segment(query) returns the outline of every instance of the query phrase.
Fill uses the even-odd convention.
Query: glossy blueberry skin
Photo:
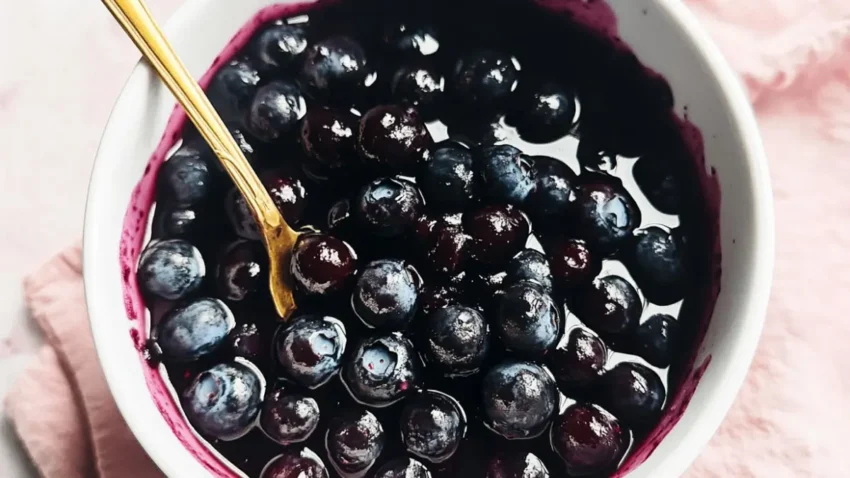
[[[494,327],[503,343],[508,349],[525,356],[537,358],[542,357],[557,345],[563,325],[563,319],[554,300],[541,285],[534,282],[526,281],[512,285],[506,289],[500,300]]]
[[[530,226],[527,219],[518,208],[510,205],[490,205],[464,216],[464,230],[471,238],[470,252],[473,258],[480,263],[489,266],[495,266],[505,264],[524,248],[530,232]]]
[[[434,463],[440,463],[449,459],[457,450],[466,433],[466,417],[461,405],[453,398],[437,391],[425,391],[409,399],[401,413],[400,424],[402,441],[410,453]]]
[[[137,273],[138,282],[143,292],[168,300],[178,300],[198,290],[206,274],[206,266],[200,251],[191,244],[181,239],[170,239],[149,243],[141,255]]]
[[[577,403],[567,408],[565,412],[556,418],[550,433],[550,438],[553,449],[561,458],[570,476],[599,476],[612,472],[617,466],[627,449],[630,441],[629,434],[616,418],[598,406],[584,403]]]
[[[190,241],[203,240],[210,226],[210,212],[206,206],[173,206],[162,203],[157,205],[152,226],[153,236],[160,239],[169,239],[178,238]]]
[[[683,178],[678,175],[675,167],[671,164],[675,158],[663,158],[647,155],[637,161],[632,171],[635,182],[653,207],[663,213],[673,215],[681,213],[687,197],[683,190]]]
[[[562,290],[568,291],[589,283],[600,273],[602,266],[602,260],[585,241],[578,239],[558,239],[547,243],[546,248],[547,254],[551,267],[553,284]]]
[[[157,186],[158,200],[182,206],[193,206],[208,200],[212,192],[214,174],[209,162],[215,158],[208,158],[203,151],[190,145],[184,144],[171,158],[163,164],[157,176]]]
[[[382,38],[382,42],[387,52],[408,58],[416,58],[428,56],[435,54],[439,50],[440,44],[438,35],[435,29],[426,25],[418,25],[403,23],[393,23],[385,29]]]
[[[398,260],[378,260],[370,263],[366,266],[357,281],[352,297],[352,306],[355,313],[367,326],[384,330],[403,330],[407,328],[416,314],[419,290],[421,281],[415,269],[410,265]]]
[[[397,237],[411,231],[422,213],[423,201],[420,193],[415,184],[403,179],[395,178],[380,178],[367,185],[360,193],[357,198],[355,208],[355,215],[360,225],[369,233],[384,237]]]
[[[423,248],[425,252],[423,260],[427,269],[444,277],[451,277],[462,271],[469,256],[470,237],[464,233],[458,217],[456,221],[454,216],[450,216],[431,221],[426,218],[428,231],[422,231],[423,220],[419,220],[417,234],[422,243]]]
[[[419,167],[427,161],[433,140],[420,115],[414,110],[402,105],[380,105],[374,107],[365,113],[360,120],[358,132],[358,151],[363,162],[371,170],[392,175],[396,174],[415,175]]]
[[[637,230],[632,244],[624,252],[624,261],[638,286],[649,301],[661,305],[668,305],[682,300],[687,292],[691,276],[688,265],[685,242],[678,229],[668,230],[660,227],[652,226],[644,229]]]
[[[290,173],[284,169],[263,171],[259,176],[275,204],[290,226],[296,227],[301,225],[309,199],[309,193],[306,182],[297,174]],[[235,233],[242,238],[256,241],[261,239],[258,227],[242,194],[235,187],[227,193],[225,200],[225,212]]]
[[[461,144],[451,141],[437,143],[433,148],[430,161],[422,168],[420,173],[417,177],[417,182],[427,203],[429,208],[447,213],[461,212],[473,204],[477,191],[472,152]]]
[[[499,453],[488,461],[486,467],[485,478],[550,478],[549,472],[542,460],[532,453],[515,453],[505,454]]]
[[[301,119],[306,115],[307,107],[304,97],[296,84],[280,80],[276,80],[260,88],[253,99],[246,116],[245,123],[249,131],[256,137],[262,141],[269,142],[277,141],[297,128]]]
[[[225,341],[235,324],[234,316],[228,307],[220,300],[211,298],[200,298],[174,308],[164,315],[157,324],[155,337],[164,358],[176,361],[191,361],[196,360],[217,350]]]
[[[342,36],[331,36],[308,47],[298,81],[314,96],[336,102],[345,102],[348,95],[364,84],[370,71],[366,53],[359,43],[350,37]]]
[[[243,114],[248,108],[261,80],[259,72],[244,59],[234,59],[220,69],[213,78],[206,92],[212,104],[225,121],[236,120],[241,120]]]
[[[413,458],[404,457],[391,460],[385,464],[375,472],[374,478],[432,478],[432,475],[425,465]]]
[[[253,426],[262,404],[264,383],[257,370],[253,367],[237,361],[217,365],[197,375],[186,390],[182,393],[181,402],[183,410],[190,422],[197,430],[205,435],[226,441],[236,440],[246,434]]]
[[[261,162],[261,157],[262,149],[260,140],[254,137],[246,129],[243,124],[244,120],[244,112],[241,112],[239,118],[225,123],[228,131],[248,161],[255,167]],[[194,136],[189,140],[194,147],[203,151],[206,157],[210,159],[211,166],[222,176],[226,175],[225,171],[219,160],[209,146],[197,131],[193,131]],[[253,97],[253,94],[245,108],[248,108]]]
[[[294,246],[290,262],[290,271],[292,280],[297,291],[308,296],[321,296],[333,294],[342,291],[354,278],[358,269],[358,261],[354,250],[345,242],[332,236],[318,233],[307,233],[299,236]]]
[[[331,317],[323,317],[316,315],[305,315],[294,319],[283,325],[275,336],[274,349],[282,372],[286,377],[307,388],[314,389],[323,385],[339,371],[347,343],[345,327],[340,321]]]
[[[575,198],[576,175],[568,165],[554,158],[543,156],[532,156],[534,170],[533,175],[534,185],[528,196],[524,207],[532,217],[535,227],[546,229],[556,229],[562,226],[567,219]]]
[[[467,376],[479,371],[490,349],[490,333],[488,324],[481,312],[473,308],[461,305],[451,305],[436,310],[425,318],[419,337],[421,341],[419,349],[428,365],[436,368],[448,377]]]
[[[386,441],[386,435],[381,423],[371,412],[364,410],[349,412],[342,416],[331,420],[325,440],[329,456],[335,466],[344,473],[359,474],[364,472],[372,466],[383,451]]]
[[[320,179],[339,178],[351,169],[356,158],[356,137],[358,129],[358,119],[352,112],[321,107],[309,108],[302,122],[301,137],[301,145],[305,153],[304,168],[312,176]]]
[[[237,324],[235,328],[229,334],[228,341],[231,352],[237,357],[241,357],[250,361],[256,365],[264,368],[270,356],[272,334],[268,332],[265,328],[258,327],[257,323],[251,322]]]
[[[478,169],[483,193],[492,200],[504,202],[518,205],[524,202],[534,187],[533,164],[520,150],[513,146],[502,144],[483,148],[477,152],[476,165]]]
[[[611,275],[595,279],[587,286],[582,288],[576,299],[572,310],[584,324],[604,337],[628,334],[637,328],[643,308],[639,295],[632,285],[622,277]]]
[[[625,189],[619,179],[605,175],[597,174],[589,177],[576,188],[575,212],[576,232],[579,236],[597,247],[600,252],[609,253],[614,252],[630,239],[633,232],[641,223],[641,212],[634,200]]]
[[[506,275],[504,279],[504,283],[509,285],[518,283],[524,281],[530,281],[535,282],[541,286],[546,293],[551,294],[553,289],[552,284],[552,272],[548,260],[544,254],[534,249],[525,249],[511,259],[506,268]]]
[[[543,368],[530,362],[508,361],[494,367],[485,375],[482,386],[483,411],[485,416],[485,424],[494,432],[509,440],[530,438],[538,436],[543,433],[557,410],[559,398],[555,383],[550,373]]]
[[[435,67],[418,63],[402,66],[393,74],[391,85],[391,97],[394,102],[415,107],[425,118],[430,119],[436,116],[444,100],[445,79]]]
[[[376,407],[384,407],[395,403],[414,391],[422,382],[422,367],[410,341],[396,332],[388,335],[376,336],[365,339],[355,348],[351,358],[343,365],[342,379],[354,399],[366,405]]]
[[[259,478],[329,478],[329,472],[319,456],[306,447],[299,449],[287,449],[281,454],[271,460],[264,468],[261,473]]]
[[[645,360],[651,365],[661,368],[669,367],[679,349],[681,338],[681,333],[679,322],[670,315],[656,313],[639,326],[634,337],[634,352]]]
[[[492,109],[503,105],[517,88],[519,75],[518,63],[516,59],[504,53],[491,51],[479,51],[461,57],[455,64],[450,81],[450,86],[455,97],[470,106],[485,109]]]
[[[572,329],[551,353],[546,357],[546,363],[563,390],[587,390],[603,373],[606,365],[608,352],[605,343],[595,334],[587,329],[577,327]]]
[[[266,287],[268,257],[261,245],[251,241],[239,240],[227,246],[218,261],[216,273],[217,286],[220,297],[232,301],[240,301]]]
[[[665,387],[660,377],[651,369],[641,364],[629,362],[621,362],[604,374],[599,385],[599,399],[601,404],[627,426],[642,431],[654,425],[660,416],[666,397]]]
[[[276,388],[266,397],[260,414],[259,425],[261,429],[269,438],[282,445],[288,445],[305,441],[309,438],[319,425],[320,417],[319,407],[315,399],[289,390],[285,386]]]
[[[255,36],[252,46],[253,59],[259,70],[265,73],[278,74],[290,68],[303,58],[309,42],[306,29],[300,25],[273,24]]]
[[[420,292],[419,297],[419,309],[422,315],[426,317],[440,309],[456,304],[460,293],[457,288],[451,285],[431,283],[426,283]]]
[[[574,94],[561,84],[554,82],[535,82],[535,84],[523,85],[515,96],[508,120],[511,124],[515,125],[520,135],[524,140],[534,143],[549,143],[557,140],[568,134],[573,129],[577,107]]]

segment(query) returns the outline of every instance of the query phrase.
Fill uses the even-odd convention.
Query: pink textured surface
[[[745,81],[756,107],[771,162],[776,201],[778,236],[776,278],[766,329],[748,380],[730,414],[707,449],[686,475],[690,478],[730,477],[850,477],[850,456],[845,452],[844,433],[850,426],[850,381],[843,371],[843,342],[850,334],[850,323],[840,314],[850,306],[850,277],[842,273],[850,267],[850,229],[846,225],[850,201],[850,163],[846,158],[850,149],[850,4],[843,0],[762,0],[756,3],[725,0],[693,0],[689,1]],[[131,438],[108,394],[92,350],[82,297],[78,247],[70,249],[31,276],[27,284],[27,303],[50,345],[7,397],[6,408],[40,472],[46,477],[107,476],[159,476],[157,471]],[[38,91],[23,81],[0,100],[0,109]],[[107,21],[90,25],[91,29],[119,35]],[[65,153],[91,160],[64,144]],[[48,98],[33,103],[47,108]],[[77,42],[87,33],[80,30]],[[107,89],[116,92],[119,83]],[[98,63],[93,52],[90,63]]]

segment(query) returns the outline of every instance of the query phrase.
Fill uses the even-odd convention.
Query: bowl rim
[[[720,425],[742,386],[757,348],[765,320],[773,275],[775,248],[774,210],[768,165],[755,115],[740,80],[694,14],[679,0],[652,0],[693,43],[719,86],[731,113],[730,121],[740,134],[742,141],[742,160],[749,163],[753,172],[750,186],[754,195],[753,212],[755,242],[758,246],[752,253],[755,269],[751,281],[754,285],[741,308],[745,317],[735,335],[738,339],[728,352],[730,357],[717,386],[708,391],[703,406],[694,420],[692,428],[652,469],[653,476],[668,477],[680,476],[696,458]],[[89,317],[96,352],[110,392],[122,416],[135,438],[163,473],[168,476],[180,476],[186,472],[164,452],[156,437],[141,432],[145,428],[142,417],[133,413],[133,406],[139,398],[123,389],[124,372],[116,361],[107,360],[108,343],[113,339],[98,323],[110,319],[90,312]],[[153,75],[151,68],[141,59],[136,65],[122,88],[106,124],[95,158],[88,188],[84,222],[83,247],[83,272],[87,305],[98,302],[98,298],[91,284],[92,278],[101,273],[94,258],[101,255],[90,238],[98,234],[97,208],[93,199],[100,177],[97,173],[101,165],[116,159],[106,155],[102,149],[106,137],[116,133],[114,118],[117,106],[128,92],[127,84],[140,75]],[[186,0],[163,26],[167,36],[189,28],[196,12],[210,3],[202,0]],[[89,311],[98,309],[89,306]]]

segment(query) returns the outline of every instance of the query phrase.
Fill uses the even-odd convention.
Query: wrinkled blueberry
[[[333,318],[308,315],[297,318],[282,326],[275,338],[275,349],[278,361],[286,377],[308,388],[316,388],[326,383],[339,371],[347,343],[345,328],[341,322]]]
[[[452,72],[451,87],[455,97],[459,100],[473,107],[487,109],[497,108],[503,104],[517,88],[520,66],[516,58],[503,53],[490,51],[480,51],[463,56],[457,61]]]
[[[511,113],[508,117],[510,123],[515,125],[519,133],[524,140],[535,143],[547,143],[552,142],[568,134],[573,129],[576,112],[576,103],[573,93],[563,86],[553,82],[538,82],[531,85],[525,85],[517,92]]]
[[[220,116],[226,120],[241,120],[243,114],[248,108],[260,82],[260,76],[256,69],[243,59],[235,59],[226,64],[216,73],[207,89],[207,95]]]
[[[404,65],[393,74],[391,86],[391,96],[394,102],[414,106],[427,120],[436,116],[442,103],[445,86],[445,81],[442,75],[434,67],[418,64]]]
[[[320,411],[316,400],[296,392],[291,391],[284,387],[279,387],[266,396],[260,415],[259,424],[262,431],[271,439],[283,445],[289,445],[307,440],[319,425]]]
[[[432,476],[430,472],[425,465],[413,458],[404,457],[391,460],[385,464],[375,473],[374,478],[431,478]]]
[[[552,448],[562,459],[570,476],[600,476],[614,470],[627,449],[630,440],[628,431],[624,429],[616,418],[599,407],[591,404],[578,403],[567,408],[565,412],[556,418],[550,433]]]
[[[502,144],[488,147],[481,149],[476,160],[481,179],[483,192],[491,199],[519,205],[524,202],[534,187],[533,164],[519,149],[509,145]]]
[[[414,175],[420,165],[428,159],[429,149],[433,142],[429,132],[418,113],[401,105],[379,105],[366,112],[360,120],[358,132],[358,149],[362,160],[370,169],[391,174],[399,174]]]
[[[657,314],[652,316],[639,326],[634,336],[634,352],[645,360],[651,365],[661,368],[666,368],[670,365],[679,347],[681,333],[678,321],[668,314]]]
[[[594,178],[581,183],[576,190],[575,208],[577,225],[576,231],[580,237],[595,245],[604,252],[609,253],[617,250],[631,237],[632,233],[641,223],[641,213],[636,203],[622,185],[621,181],[616,178],[600,174],[591,176]]]
[[[464,233],[459,221],[454,221],[454,217],[436,219],[428,232],[418,231],[424,247],[424,262],[428,269],[444,276],[453,276],[461,271],[466,260],[469,255],[469,245],[470,237]],[[422,226],[422,220],[418,225]],[[420,236],[424,233],[424,237]]]
[[[352,168],[352,162],[356,160],[356,136],[358,129],[358,119],[352,112],[319,107],[309,109],[302,122],[301,137],[301,144],[305,154],[304,168],[311,176],[319,178],[339,177]]]
[[[525,249],[511,259],[506,268],[506,275],[503,281],[507,284],[514,284],[524,281],[530,281],[535,282],[541,286],[546,293],[552,294],[552,273],[550,267],[549,262],[544,254],[534,249]]]
[[[349,95],[364,85],[370,72],[365,51],[354,39],[344,36],[334,36],[325,39],[308,47],[300,75],[300,80],[313,96],[343,102],[350,100]]]
[[[274,458],[265,466],[260,475],[260,478],[329,478],[329,472],[319,456],[306,447],[299,449],[287,449],[280,455]]]
[[[278,209],[290,226],[296,227],[300,225],[306,209],[309,195],[305,182],[297,175],[281,169],[265,171],[260,174],[260,178],[268,191]],[[253,240],[260,240],[261,236],[255,220],[243,196],[237,189],[233,187],[225,198],[225,212],[236,234],[243,238]]]
[[[600,403],[624,423],[630,427],[642,430],[653,425],[659,417],[666,398],[666,392],[661,378],[651,369],[641,364],[629,362],[623,362],[616,365],[604,374],[600,383]]]
[[[423,204],[421,195],[415,184],[403,179],[391,178],[380,178],[367,185],[361,192],[357,200],[355,214],[360,224],[369,233],[385,237],[399,236],[411,231],[422,212]]]
[[[603,341],[591,331],[577,326],[571,330],[567,336],[546,358],[546,363],[563,390],[587,390],[603,372],[607,359],[607,349]]]
[[[602,265],[602,261],[589,247],[585,241],[577,239],[558,239],[547,244],[546,249],[552,273],[552,280],[555,286],[563,290],[569,290],[588,283],[600,273]]]
[[[385,47],[388,52],[398,54],[410,58],[415,57],[432,55],[438,51],[440,46],[436,30],[430,26],[414,25],[403,23],[394,23],[387,27],[384,32],[382,40]]]
[[[387,330],[405,330],[416,314],[420,280],[415,269],[410,265],[398,260],[378,260],[367,265],[357,281],[352,297],[353,310],[362,321],[369,327]]]
[[[568,220],[567,216],[570,211],[575,194],[574,189],[577,177],[571,168],[563,162],[547,156],[532,156],[534,168],[533,180],[534,184],[526,200],[525,208],[532,217],[536,228],[551,229],[563,227],[564,222]]]
[[[596,332],[604,336],[609,335],[619,335],[629,333],[637,328],[643,308],[637,292],[631,284],[622,277],[611,275],[593,280],[588,286],[581,288],[581,292],[576,297],[573,310],[580,320]]]
[[[393,404],[415,390],[421,383],[421,365],[410,342],[397,332],[387,335],[368,338],[360,343],[350,358],[344,365],[342,376],[343,381],[352,395],[357,401],[370,406],[383,407]]]
[[[555,302],[542,286],[534,282],[525,281],[512,285],[506,289],[500,300],[494,326],[503,343],[508,349],[529,357],[541,357],[547,354],[558,342],[563,324],[562,317]]]
[[[677,214],[681,213],[685,204],[686,196],[683,191],[682,178],[677,175],[676,171],[680,169],[674,162],[677,158],[660,158],[649,156],[644,156],[635,163],[632,172],[636,183],[653,207],[666,214]]]
[[[184,297],[198,290],[206,274],[205,263],[198,249],[191,244],[181,239],[171,239],[149,243],[141,255],[137,273],[138,281],[143,292],[168,300],[176,300]]]
[[[462,211],[472,205],[476,195],[476,187],[472,153],[464,146],[456,142],[449,141],[435,144],[431,154],[431,159],[421,170],[417,178],[417,182],[427,203],[429,208],[449,213]]]
[[[668,305],[682,300],[687,292],[690,275],[686,255],[685,242],[678,229],[668,230],[654,226],[635,231],[635,236],[633,244],[625,250],[623,259],[638,286],[649,301],[661,305]]]
[[[466,416],[460,404],[453,398],[445,394],[434,391],[427,391],[410,398],[401,413],[400,424],[402,441],[410,453],[434,463],[444,462],[454,454],[466,433]]]
[[[210,162],[216,159],[205,156],[204,152],[190,145],[183,144],[173,156],[163,164],[157,177],[158,200],[162,200],[182,206],[189,206],[196,205],[205,201],[209,198],[213,188],[213,173]]]
[[[234,316],[229,308],[221,300],[210,298],[201,298],[178,306],[172,309],[162,317],[156,327],[155,338],[163,356],[168,359],[179,361],[193,361],[216,350],[222,345],[235,324]]]
[[[274,24],[257,34],[253,43],[253,57],[259,69],[264,72],[275,73],[280,73],[287,69],[301,59],[308,45],[308,37],[305,28],[300,25]]]
[[[483,411],[485,415],[486,424],[491,430],[507,439],[522,439],[535,437],[543,433],[557,409],[559,397],[555,383],[550,373],[538,365],[528,362],[508,361],[496,366],[485,375],[482,387]]]
[[[264,384],[258,370],[246,363],[233,362],[217,365],[197,375],[189,386],[182,394],[181,401],[183,410],[192,425],[203,434],[225,441],[235,440],[246,434],[253,426],[262,403]]]
[[[530,226],[526,218],[519,209],[510,205],[490,205],[464,216],[464,230],[471,238],[470,251],[473,258],[484,265],[499,265],[507,262],[524,248],[530,232]]]
[[[318,296],[336,293],[342,290],[357,273],[357,257],[354,251],[347,243],[332,236],[318,233],[306,233],[299,236],[293,248],[290,264],[290,271],[292,280],[297,291],[310,296]]]
[[[218,261],[216,275],[218,290],[221,297],[227,300],[240,301],[252,294],[267,287],[265,284],[268,260],[268,256],[260,244],[243,240],[238,240],[227,247]]]
[[[299,123],[306,113],[306,102],[296,84],[277,80],[260,88],[253,99],[245,120],[247,127],[252,134],[259,139],[266,142],[273,142],[285,135],[295,130]]]
[[[386,440],[385,432],[380,422],[371,412],[364,410],[350,412],[331,420],[325,440],[329,456],[333,464],[343,473],[360,474],[369,469],[379,457],[384,448]]]
[[[452,305],[433,311],[425,320],[419,336],[421,341],[420,349],[427,364],[434,366],[448,376],[467,376],[478,372],[485,359],[490,348],[489,327],[483,315],[475,309],[460,305]]]
[[[519,453],[499,454],[490,459],[486,466],[485,478],[550,478],[549,472],[542,460],[532,453],[525,453]]]

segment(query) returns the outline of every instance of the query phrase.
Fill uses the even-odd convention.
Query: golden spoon
[[[288,226],[272,199],[201,88],[187,70],[152,17],[143,0],[103,0],[103,2],[176,98],[220,161],[244,197],[258,224],[269,258],[270,291],[278,314],[285,319],[296,309],[291,289],[284,279],[288,274],[287,265],[298,233]]]

